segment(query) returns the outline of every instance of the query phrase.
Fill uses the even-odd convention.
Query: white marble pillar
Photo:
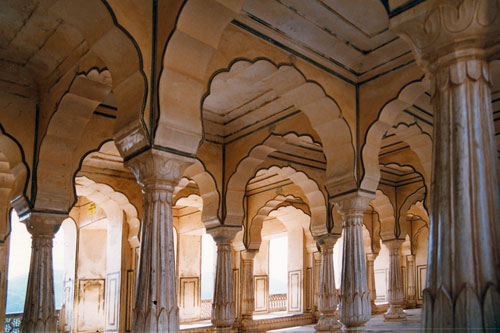
[[[245,250],[241,252],[241,316],[242,316],[240,329],[245,330],[247,326],[253,322],[253,314],[255,310],[254,276],[254,259],[257,251],[251,250]]]
[[[313,297],[313,301],[314,311],[313,313],[316,320],[319,320],[320,316],[318,300],[319,300],[319,289],[321,274],[321,252],[318,251],[313,253],[313,293],[314,291]]]
[[[32,237],[32,248],[30,265],[22,323],[21,331],[26,332],[52,332],[56,330],[56,326],[57,316],[55,315],[54,294],[53,265],[52,255],[53,239],[62,222],[68,216],[64,214],[54,214],[35,212],[31,212],[30,215],[22,220]]]
[[[404,303],[403,280],[402,282],[401,270],[399,260],[401,246],[404,240],[396,240],[383,241],[389,250],[389,258],[390,256],[388,275],[388,295],[389,309],[384,315],[385,321],[399,321],[406,320],[406,314],[403,310]]]
[[[408,255],[407,258],[407,300],[406,307],[409,308],[415,308],[416,306],[416,267],[415,256],[413,255]]]
[[[333,248],[340,235],[325,235],[319,237],[317,241],[321,249],[321,262],[319,292],[318,306],[319,306],[320,317],[318,323],[315,327],[315,331],[333,331],[341,328],[342,325],[339,322],[337,318],[337,294],[335,284],[333,257]]]
[[[339,316],[341,323],[348,327],[352,327],[364,325],[371,317],[371,311],[370,294],[367,284],[367,278],[362,227],[363,223],[363,215],[368,206],[370,199],[359,195],[355,195],[340,201],[339,206],[340,210],[343,215],[343,224],[344,234],[341,287],[340,306]]]
[[[375,303],[376,297],[375,276],[374,271],[374,261],[377,257],[379,253],[367,253],[366,256],[367,277],[367,281],[368,289],[370,293],[370,301],[372,309],[372,314],[377,313],[376,311],[376,307]]]
[[[172,192],[187,166],[192,163],[191,159],[152,149],[137,156],[126,162],[126,166],[133,171],[138,181],[143,187],[143,214],[141,244],[135,303],[133,314],[133,332],[174,332],[179,330],[179,311],[177,301],[175,260],[174,251],[172,210]]]
[[[410,43],[418,62],[432,78],[431,96],[434,108],[433,161],[430,207],[429,251],[426,287],[424,294],[423,329],[459,330],[466,328],[476,330],[500,328],[500,201],[491,98],[491,82],[488,61],[499,56],[500,48],[500,1],[466,0],[453,2],[426,1],[391,20],[392,30]]]
[[[212,316],[211,321],[216,331],[232,331],[234,326],[235,314],[234,291],[234,282],[231,261],[231,244],[237,232],[242,229],[238,227],[226,227],[223,226],[212,229],[206,231],[212,235],[217,247],[217,253],[216,270],[214,294],[212,308]]]

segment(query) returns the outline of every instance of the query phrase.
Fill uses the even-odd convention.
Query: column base
[[[240,327],[239,327],[241,331],[253,330],[251,329],[254,325],[254,322],[252,318],[243,318],[240,323]]]
[[[406,308],[407,309],[413,309],[417,307],[416,301],[414,300],[409,300],[411,301],[407,301]]]
[[[213,332],[235,332],[235,333],[239,330],[233,327],[214,327],[213,330]]]
[[[400,305],[390,305],[389,309],[388,310],[384,315],[384,321],[403,321],[407,320],[407,315],[403,310],[402,306]]]
[[[372,314],[383,314],[388,311],[389,305],[387,304],[383,304],[377,305],[374,303],[373,302],[371,306],[372,312]]]
[[[341,331],[342,327],[341,323],[338,320],[335,315],[336,314],[327,314],[329,315],[322,314],[320,317],[317,325],[315,325],[315,331],[329,331],[327,332]]]

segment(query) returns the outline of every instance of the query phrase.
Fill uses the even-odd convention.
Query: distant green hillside
[[[19,313],[24,311],[24,305],[26,289],[27,287],[28,275],[18,276],[12,279],[9,279],[8,283],[7,302],[6,313]],[[62,284],[64,275],[64,271],[54,271],[54,280],[55,302],[56,309],[59,309],[61,306]]]

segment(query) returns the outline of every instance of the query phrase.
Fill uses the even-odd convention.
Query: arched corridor
[[[306,331],[333,331],[343,329],[392,330],[494,330],[500,328],[500,162],[500,1],[382,0],[126,0],[19,0],[0,3],[0,319],[7,332],[87,332],[268,331],[294,328]]]

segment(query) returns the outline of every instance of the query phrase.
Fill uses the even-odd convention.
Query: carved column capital
[[[372,262],[372,265],[374,261],[378,256],[380,254],[376,253],[367,253],[366,256],[368,262]]]
[[[156,188],[160,187],[172,192],[187,167],[193,163],[195,159],[155,149],[150,149],[142,153],[125,162],[125,166],[131,169],[140,184],[144,187],[152,187]]]
[[[398,239],[395,239],[391,240],[383,241],[383,244],[391,251],[399,251],[399,250],[404,242],[405,240]]]
[[[453,61],[458,58],[485,59],[499,51],[498,44],[500,40],[500,1],[466,0],[464,1],[429,1],[423,2],[411,9],[391,19],[390,24],[392,30],[409,44],[418,62],[426,71],[433,72],[439,67]]]
[[[28,232],[34,237],[41,236],[47,236],[54,237],[63,221],[69,216],[66,214],[61,214],[41,212],[32,212],[24,218],[21,222],[25,224]]]
[[[241,253],[241,257],[243,261],[253,261],[255,257],[258,252],[257,250],[244,250],[239,253]]]
[[[216,243],[225,242],[231,242],[235,237],[238,232],[241,231],[241,227],[225,226],[221,226],[206,230],[213,238]]]

